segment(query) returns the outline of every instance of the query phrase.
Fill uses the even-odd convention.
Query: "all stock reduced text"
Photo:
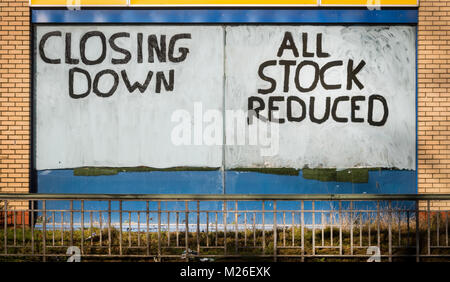
[[[298,47],[291,32],[286,32],[276,54],[278,58],[261,63],[258,70],[258,77],[267,83],[267,87],[258,89],[256,95],[248,96],[248,123],[252,124],[254,116],[261,120],[279,123],[292,122],[302,122],[307,118],[313,123],[320,124],[328,120],[333,120],[338,123],[366,123],[373,126],[382,126],[386,123],[389,113],[388,103],[381,94],[372,94],[367,97],[363,95],[346,95],[335,97],[325,95],[315,96],[307,94],[320,86],[325,90],[323,91],[344,89],[349,90],[362,90],[364,86],[357,76],[366,64],[363,59],[356,63],[353,59],[343,60],[334,60],[320,65],[312,59],[317,58],[327,58],[331,55],[323,50],[322,41],[322,33],[317,33],[315,50],[308,50],[308,33],[302,33],[296,38],[302,41],[301,48]],[[327,71],[333,68],[337,68],[346,74],[346,80],[338,84],[328,84],[326,77]],[[292,86],[301,95],[273,95],[278,83],[282,83],[283,92],[287,94]],[[275,73],[283,73],[283,81],[278,81],[266,73],[269,68],[277,68]],[[306,85],[301,85],[301,77],[304,72],[313,73],[313,79]],[[338,108],[342,107],[345,102],[350,110],[347,116],[338,115]],[[281,57],[287,52],[291,52],[295,58],[302,56],[302,60],[286,60]],[[367,103],[367,112],[364,116],[360,111],[363,102]],[[279,115],[281,105],[285,107],[285,116],[280,119]],[[319,112],[317,102],[320,98],[325,105]],[[377,117],[374,116],[377,108]],[[290,85],[293,81],[294,86]]]

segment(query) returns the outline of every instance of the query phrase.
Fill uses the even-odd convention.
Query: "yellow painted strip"
[[[79,5],[83,6],[96,5],[108,6],[123,5],[127,5],[128,0],[31,0],[31,5],[49,5],[47,6],[54,5]]]
[[[143,5],[162,6],[186,6],[193,5],[197,6],[220,5],[240,6],[251,5],[277,5],[281,6],[286,5],[298,6],[305,5],[318,5],[320,0],[238,0],[129,0],[130,4],[137,6]],[[364,6],[368,5],[391,6],[418,6],[418,0],[321,0],[320,3],[323,6]],[[54,6],[75,5],[88,6],[92,5],[111,6],[123,5],[124,6],[128,4],[128,0],[31,0],[31,5]]]
[[[360,6],[373,5],[378,6],[376,5],[383,6],[417,6],[418,4],[418,0],[321,0],[321,5],[324,6],[337,6],[341,5],[350,6]]]
[[[288,5],[318,5],[318,0],[130,0],[130,5],[152,5],[156,6],[159,5],[174,6],[178,5],[183,6],[196,5],[200,6],[201,5],[207,6],[208,5],[237,5],[235,6],[242,5],[240,6],[249,5],[281,5],[279,6]]]

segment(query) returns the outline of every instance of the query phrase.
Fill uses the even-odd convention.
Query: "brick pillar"
[[[450,43],[450,0],[420,0],[418,31],[418,193],[450,193]],[[432,203],[432,209],[450,209],[450,202],[436,202]]]
[[[29,193],[30,146],[30,47],[29,0],[0,0],[0,193]],[[18,206],[28,205],[18,202],[10,204]]]

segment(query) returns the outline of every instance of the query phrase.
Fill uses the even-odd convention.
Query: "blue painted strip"
[[[351,9],[341,9],[337,10],[331,9],[234,9],[182,9],[132,10],[128,9],[112,10],[42,10],[32,10],[32,22],[35,23],[302,23],[306,24],[311,23],[338,23],[345,24],[358,23],[360,24],[365,23],[390,24],[397,23],[414,24],[418,22],[418,11],[415,9],[401,10],[403,9],[385,10]]]
[[[106,176],[74,176],[72,170],[46,170],[38,172],[38,193],[74,193],[113,194],[155,194],[162,193],[173,194],[177,193],[186,194],[223,194],[221,171],[216,171],[140,172],[129,172]],[[227,182],[226,187],[227,194],[343,194],[347,193],[390,194],[415,194],[417,190],[415,185],[416,171],[406,170],[382,170],[378,171],[369,171],[369,179],[367,183],[334,182],[324,182],[316,180],[305,179],[301,171],[295,176],[268,174],[253,172],[246,172],[226,171]]]

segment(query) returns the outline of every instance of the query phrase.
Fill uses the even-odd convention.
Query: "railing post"
[[[131,240],[132,242],[132,238],[131,234],[132,230],[131,221],[132,221],[131,216],[131,211],[129,211],[128,214],[128,246],[130,249],[132,245]]]
[[[223,215],[224,233],[224,255],[228,254],[227,253],[227,202],[225,201],[223,201]]]
[[[277,224],[277,201],[274,201],[273,203],[274,215],[273,222],[274,220],[273,227],[273,232],[274,248],[273,253],[274,251],[274,262],[278,261],[277,260]]]
[[[149,225],[149,201],[146,201],[146,252],[147,256],[150,256],[150,242]]]
[[[92,235],[94,230],[94,224],[93,219],[94,221],[93,215],[91,210],[89,213],[89,237],[91,237],[91,247],[94,243],[94,236]],[[101,234],[99,234],[101,237],[102,232],[98,232]],[[99,227],[101,231],[103,229],[100,227]],[[101,213],[100,211],[99,216]],[[100,225],[101,226],[101,222]],[[100,222],[100,219],[99,220]]]
[[[416,204],[416,211],[415,209],[416,217],[416,262],[419,262],[420,260],[420,232],[419,215],[419,202],[417,199]]]
[[[264,255],[265,253],[265,202],[263,199],[262,204],[262,249]]]
[[[111,250],[112,244],[111,239],[112,241],[111,234],[111,200],[109,200],[108,203],[108,254],[111,255]]]
[[[34,209],[35,201],[31,201],[31,223],[30,221],[31,229],[31,249],[33,255],[34,253],[34,221]]]
[[[430,228],[431,223],[430,216],[430,202],[428,199],[427,204],[427,252],[429,256],[431,253],[431,232]]]
[[[301,228],[301,261],[304,262],[305,249],[304,238],[304,202],[302,199],[301,204],[301,216],[300,220]]]
[[[411,211],[407,210],[407,239],[406,246],[409,247],[410,245],[410,212]]]
[[[350,253],[353,257],[353,201],[350,201],[350,233]]]
[[[13,214],[13,229],[14,233],[13,242],[14,246],[16,246],[17,235],[16,234],[16,221],[17,213],[14,209]]]
[[[401,209],[397,209],[397,213],[398,225],[398,246],[401,246],[402,245],[401,234]]]
[[[388,249],[389,258],[389,262],[392,262],[392,232],[391,228],[392,216],[392,212],[391,207],[392,209],[391,202],[389,199],[388,204],[388,245],[389,251]]]
[[[206,246],[209,247],[209,212],[206,212]]]
[[[167,214],[167,247],[170,247],[171,234],[170,229],[170,211],[168,211]],[[139,217],[139,212],[138,215]],[[139,223],[139,220],[138,221]]]
[[[188,245],[189,245],[188,239],[189,233],[189,210],[188,201],[185,201],[185,210],[186,208],[185,215],[185,244],[186,260],[188,263],[189,259],[189,249]]]
[[[363,215],[361,211],[359,214],[359,224],[360,234],[359,232],[360,242],[359,247],[362,247],[363,242],[362,244],[363,239],[362,241],[363,235],[363,226],[362,228]]]
[[[315,256],[315,201],[312,201],[312,255]]]
[[[325,239],[324,234],[325,226],[324,221],[325,223],[325,217],[323,211],[321,213],[321,246],[324,247],[324,243]]]
[[[448,221],[449,223],[448,216],[448,211],[446,211],[445,214],[445,221],[446,229],[445,233],[446,234],[445,236],[446,240],[446,244],[447,248],[449,246],[448,239],[449,239],[448,232]]]
[[[440,213],[438,212],[436,212],[436,235],[437,233],[436,240],[436,246],[440,246],[440,237],[439,239],[440,235]]]
[[[218,244],[218,231],[219,233],[218,228],[218,212],[215,212],[215,232],[216,230],[215,234],[216,232],[215,241],[215,245],[217,248]]]
[[[99,242],[100,246],[103,246],[103,220],[102,211],[99,211],[99,227],[100,231]]]
[[[43,247],[43,262],[46,262],[46,216],[46,201],[44,200],[42,201],[43,209],[43,226],[42,237],[43,243],[42,241]]]
[[[244,214],[244,245],[246,248],[247,244],[247,212],[242,213]]]
[[[380,250],[380,203],[381,202],[377,201],[377,246]]]
[[[283,247],[287,246],[286,245],[286,214],[287,213],[283,212]]]
[[[61,240],[60,245],[63,246],[64,244],[64,240],[65,226],[64,215],[64,211],[61,211],[60,226]]]
[[[180,212],[176,211],[176,247],[179,247],[179,213]]]
[[[6,256],[7,252],[7,220],[7,209],[8,201],[6,200],[4,200],[4,204],[3,208],[4,208],[4,240],[4,253]]]
[[[81,254],[84,254],[84,202],[85,201],[81,200],[81,221],[80,219],[81,227],[81,244],[80,242],[81,248]]]
[[[331,211],[330,213],[330,245],[333,246],[334,246],[333,230],[334,220],[333,221],[334,217],[334,215]]]
[[[235,252],[237,255],[238,251],[238,203],[239,202],[235,201]]]
[[[162,261],[161,260],[161,203],[159,200],[157,204],[158,212],[158,232],[157,236],[158,240],[158,262]]]
[[[119,253],[121,257],[122,255],[122,200],[119,200]]]
[[[70,203],[70,246],[73,246],[74,245],[73,240],[74,239],[73,236],[73,200],[71,200]]]
[[[371,233],[372,219],[372,215],[373,213],[369,212],[371,213],[368,213],[368,240],[369,244],[368,242],[369,248],[372,244]]]
[[[201,254],[200,253],[200,203],[197,199],[197,230],[196,229],[197,233],[197,255]]]
[[[93,222],[93,213],[91,210],[89,213],[89,220],[90,224],[89,231],[89,236],[91,239],[90,245],[92,246],[93,244],[93,237],[95,237],[91,234],[93,234],[94,223]],[[101,228],[100,229],[101,231]],[[101,235],[101,232],[100,233]]]
[[[343,202],[339,201],[339,253],[342,257],[343,253],[342,238],[342,222],[343,224],[342,217],[342,203]]]
[[[25,246],[25,211],[22,211],[22,245]]]
[[[292,246],[296,245],[295,244],[295,234],[294,230],[295,222],[295,214],[293,211],[291,215],[292,217],[292,221],[291,232],[292,242]]]

